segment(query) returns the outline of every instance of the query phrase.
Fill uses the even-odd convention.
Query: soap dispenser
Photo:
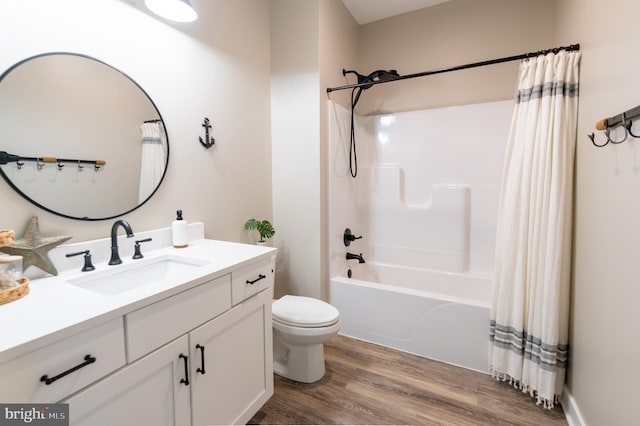
[[[182,210],[177,210],[176,215],[176,219],[172,223],[172,240],[174,248],[184,248],[188,246],[188,226],[187,221],[183,219]]]

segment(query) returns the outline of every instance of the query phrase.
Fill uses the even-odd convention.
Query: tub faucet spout
[[[113,265],[121,264],[122,260],[120,259],[119,254],[117,239],[117,235],[118,227],[121,226],[125,229],[128,239],[134,236],[132,229],[128,222],[124,220],[118,220],[112,225],[111,232],[111,258],[108,264]]]
[[[365,263],[365,261],[361,253],[358,255],[347,252],[346,255],[346,259],[349,260],[358,260],[358,263],[363,264]]]

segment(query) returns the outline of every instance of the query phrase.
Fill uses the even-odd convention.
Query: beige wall
[[[321,247],[320,152],[319,69],[318,32],[319,10],[317,1],[271,0],[271,85],[273,200],[274,224],[277,230],[274,241],[279,250],[275,289],[276,297],[286,294],[292,294],[321,297]]]
[[[274,221],[278,230],[274,241],[279,250],[276,286],[276,295],[297,294],[325,299],[328,280],[327,255],[327,201],[326,168],[328,151],[327,134],[327,87],[347,83],[341,72],[342,67],[354,67],[357,60],[358,26],[340,0],[305,1],[293,0],[271,0],[271,35],[273,182]],[[347,105],[346,92],[335,95],[335,100]]]
[[[636,0],[614,0],[606,2],[594,0],[562,0],[558,2],[556,37],[557,43],[580,42],[582,51],[580,101],[576,163],[576,201],[572,328],[570,366],[568,384],[587,425],[627,425],[639,423],[637,385],[640,380],[640,364],[637,357],[640,352],[640,310],[637,305],[640,295],[640,226],[640,158],[638,140],[629,141],[617,146],[595,147],[587,137],[599,119],[615,115],[640,104],[638,73],[640,66],[637,25],[640,14],[640,3]],[[602,132],[597,132],[598,140],[602,142]]]
[[[357,67],[359,40],[359,27],[344,5],[341,0],[322,0],[320,4],[320,98],[320,130],[322,201],[322,259],[321,282],[322,298],[328,300],[329,262],[329,238],[336,238],[329,235],[329,214],[328,210],[329,196],[329,145],[330,147],[328,118],[330,113],[326,88],[347,84],[348,80],[342,75],[342,68],[351,69]],[[346,107],[349,105],[350,91],[332,92],[330,99]]]
[[[327,95],[326,88],[349,84],[353,81],[342,75],[342,69],[357,69],[360,52],[360,28],[344,5],[341,0],[321,0],[320,5],[320,56],[321,100],[322,108],[326,108],[326,100],[330,99],[348,108],[350,91],[337,91]],[[322,119],[326,119],[326,114],[323,114]],[[320,129],[326,131],[325,125]]]
[[[0,39],[0,70],[4,70],[16,62],[34,54],[50,51],[72,51],[96,57],[125,72],[140,84],[152,98],[166,121],[171,147],[170,162],[165,181],[155,196],[141,208],[125,217],[136,231],[169,226],[177,209],[183,209],[188,221],[205,221],[207,237],[239,241],[247,239],[241,225],[249,217],[272,217],[271,176],[269,64],[269,6],[267,1],[239,0],[192,0],[201,18],[193,24],[169,24],[145,13],[141,2],[118,0],[58,0],[5,0],[0,3]],[[73,242],[108,236],[112,221],[84,222],[62,218],[41,210],[27,202],[2,181],[0,185],[0,228],[14,229],[20,234],[31,215],[37,215],[43,236],[73,235]],[[208,151],[199,144],[198,137],[203,135],[202,122],[205,116],[211,118],[216,145]]]

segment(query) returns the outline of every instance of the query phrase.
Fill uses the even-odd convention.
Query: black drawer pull
[[[179,356],[179,358],[184,359],[185,378],[181,379],[180,382],[188,386],[190,384],[189,380],[188,365],[188,356],[185,355],[181,353]]]
[[[246,284],[248,284],[252,285],[261,280],[266,278],[266,276],[261,274],[259,274],[258,278],[252,281],[248,280],[247,279]]]
[[[72,368],[57,375],[53,377],[49,378],[48,375],[43,375],[40,379],[40,381],[46,383],[44,384],[49,385],[61,378],[78,370],[92,363],[96,362],[96,358],[89,354],[84,357],[84,362]]]
[[[205,375],[206,374],[205,369],[205,357],[204,353],[205,347],[199,344],[197,344],[196,347],[196,349],[200,349],[201,353],[201,367],[199,368],[197,368],[196,372],[200,373],[203,375]]]

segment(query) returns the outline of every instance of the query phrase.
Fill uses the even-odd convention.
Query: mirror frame
[[[45,206],[34,200],[19,189],[4,172],[0,167],[0,174],[13,190],[29,202],[38,207],[52,214],[70,219],[85,221],[95,221],[108,220],[123,216],[134,211],[142,206],[152,198],[158,190],[163,182],[167,173],[169,164],[170,150],[169,138],[165,122],[156,104],[149,95],[135,80],[125,73],[103,61],[89,55],[78,53],[62,51],[53,51],[34,55],[21,60],[10,67],[0,75],[0,84],[14,70],[27,62],[38,58],[50,56],[61,55],[73,56],[83,58],[94,61],[107,67],[123,76],[133,84],[147,99],[155,110],[164,129],[166,144],[166,159],[163,173],[155,188],[144,201],[141,202],[134,207],[121,213],[103,217],[79,217],[59,212]]]

